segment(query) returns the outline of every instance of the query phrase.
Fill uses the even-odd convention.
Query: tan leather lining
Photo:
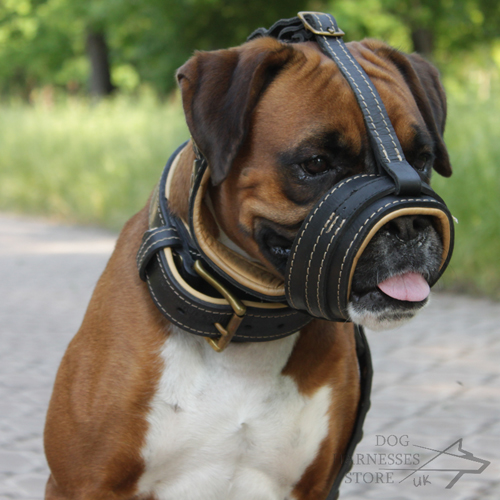
[[[448,255],[450,247],[450,227],[448,218],[445,213],[438,209],[428,208],[410,207],[412,208],[403,208],[390,213],[377,222],[364,240],[353,261],[353,264],[350,272],[347,297],[350,297],[352,281],[354,272],[360,257],[367,246],[378,230],[389,221],[398,217],[410,215],[430,215],[436,217],[440,227],[440,233],[443,244],[443,251],[440,268],[442,267]]]
[[[274,297],[284,296],[284,281],[271,273],[261,264],[248,261],[241,256],[218,241],[216,237],[208,229],[215,226],[211,213],[204,200],[211,174],[207,168],[201,183],[195,200],[193,214],[193,225],[198,243],[203,251],[212,262],[231,277],[246,287],[258,293]]]
[[[175,171],[179,164],[179,161],[181,156],[185,149],[185,147],[183,150],[178,153],[176,157],[173,161],[169,171],[167,177],[165,185],[165,195],[168,200],[169,198],[172,180],[174,177]]]
[[[167,261],[171,271],[178,283],[191,294],[201,300],[209,303],[221,305],[230,305],[226,299],[212,297],[201,293],[185,282],[179,273],[175,264],[171,248],[167,247],[164,250]],[[288,307],[286,304],[280,303],[263,303],[244,300],[242,302],[247,306],[255,308],[266,309],[282,309]]]
[[[180,275],[175,264],[171,248],[168,247],[163,250],[171,271],[179,284],[191,294],[201,300],[209,303],[221,305],[230,305],[225,299],[212,297],[201,293],[190,286]],[[243,302],[246,306],[263,309],[282,309],[288,307],[286,304],[280,303],[263,303],[244,300]],[[167,199],[168,199],[170,192],[172,180],[176,169],[178,165],[181,152],[173,162],[166,180],[165,191]],[[209,174],[207,179],[202,181],[206,183],[200,187],[199,193],[202,191],[206,191]],[[203,212],[211,216],[211,213],[205,205]],[[218,242],[217,243],[222,247],[226,248],[227,251],[235,255],[237,255],[226,247]],[[242,260],[244,260],[241,256],[237,256]],[[155,200],[157,204],[157,195]]]

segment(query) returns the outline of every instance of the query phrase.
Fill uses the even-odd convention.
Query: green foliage
[[[345,41],[358,40],[368,37],[378,38],[384,40],[391,45],[400,49],[406,52],[411,51],[412,47],[411,43],[410,30],[397,16],[392,13],[388,12],[384,4],[386,0],[356,0],[355,2],[348,0],[331,0],[323,7],[335,16],[343,30],[346,34]]]
[[[141,83],[147,83],[161,93],[166,93],[175,87],[174,72],[196,50],[213,50],[243,43],[250,32],[262,25],[269,25],[283,17],[293,17],[304,3],[298,0],[256,0],[240,5],[231,0],[117,0],[89,0],[85,2],[75,2],[71,0],[5,0],[0,6],[0,89],[4,94],[16,92],[27,96],[34,87],[50,84],[73,89],[86,87],[89,69],[85,56],[85,37],[88,30],[101,31],[107,35],[112,64],[112,74],[123,90],[133,90]]]
[[[447,129],[445,136],[453,167],[453,176],[449,179],[444,179],[435,174],[433,181],[433,187],[446,201],[453,215],[459,220],[455,227],[456,233],[456,246],[450,267],[443,277],[444,285],[463,292],[486,293],[500,299],[500,269],[499,265],[500,247],[500,145],[500,100],[479,101],[470,94],[465,102],[453,102],[450,108]]]
[[[417,29],[422,28],[430,31],[438,40],[439,47],[444,50],[455,50],[469,48],[477,43],[488,42],[499,37],[498,24],[500,17],[500,3],[489,0],[357,0],[353,2],[349,0],[331,0],[322,2],[324,7],[340,20],[342,25],[346,25],[352,29],[355,37],[367,36],[382,37],[391,36],[392,30],[400,28],[409,34]]]
[[[419,51],[432,60],[443,72],[453,71],[462,62],[464,55],[473,54],[475,59],[485,59],[491,63],[494,57],[491,50],[494,43],[500,41],[500,2],[488,0],[355,0],[329,0],[324,3],[324,8],[336,16],[347,35],[347,39],[355,40],[365,37],[372,37],[384,39],[390,44],[406,52]],[[496,70],[500,68],[497,63]]]
[[[65,220],[104,225],[118,230],[128,217],[143,206],[159,177],[162,167],[173,149],[189,137],[180,104],[159,104],[155,99],[143,99],[140,104],[121,98],[90,106],[85,101],[75,100],[48,108],[42,103],[32,107],[21,105],[2,106],[0,114],[0,179],[0,210],[16,210],[36,214],[55,216]]]
[[[82,30],[81,24],[57,1],[42,2],[35,0],[6,0],[0,4],[0,89],[5,93],[21,93],[26,95],[36,86],[51,83],[57,83],[61,78],[61,74],[68,73],[68,66],[79,42],[79,35]]]
[[[381,38],[406,51],[412,51],[417,30],[425,30],[419,40],[430,38],[434,60],[443,68],[455,60],[461,60],[462,52],[470,52],[499,39],[500,3],[489,0],[375,0],[254,0],[244,3],[227,0],[90,0],[83,2],[68,0],[4,0],[0,5],[0,90],[5,94],[19,93],[27,98],[33,88],[49,84],[73,91],[86,91],[89,71],[85,48],[86,33],[90,30],[105,33],[108,42],[114,82],[122,91],[132,92],[142,85],[149,85],[162,95],[175,88],[174,71],[196,50],[210,50],[237,45],[244,42],[249,33],[260,26],[268,27],[278,19],[296,15],[297,11],[311,8],[330,11],[335,14],[350,40],[368,36]]]
[[[498,260],[500,253],[500,103],[493,99],[500,89],[500,2],[489,0],[259,0],[243,3],[227,0],[42,0],[4,0],[0,2],[0,98],[9,103],[14,95],[35,103],[32,107],[15,104],[0,104],[0,209],[46,214],[86,223],[96,223],[116,228],[143,205],[172,149],[188,136],[179,103],[159,103],[155,98],[125,99],[122,94],[166,96],[175,86],[174,72],[196,50],[211,50],[240,44],[256,28],[309,9],[333,12],[350,40],[372,37],[380,38],[408,53],[420,42],[440,69],[451,101],[446,137],[455,171],[451,181],[435,177],[434,184],[447,201],[458,220],[456,253],[443,281],[445,286],[470,291],[483,291],[500,298],[500,276]],[[83,98],[87,90],[90,67],[84,42],[89,31],[105,33],[109,47],[112,81],[119,88],[118,97],[91,107]],[[77,100],[64,94],[80,94]]]
[[[161,92],[166,92],[172,89],[175,83],[173,76],[176,69],[182,65],[195,50],[213,50],[241,44],[252,31],[262,25],[268,26],[280,18],[294,16],[304,2],[297,0],[280,1],[256,0],[240,5],[230,0],[172,0],[168,2],[161,0],[150,0],[135,4],[133,13],[122,12],[122,22],[115,26],[110,26],[110,43],[114,47],[113,52],[118,58],[128,61],[136,68],[142,79],[151,83]],[[116,47],[126,47],[126,54],[118,55]]]

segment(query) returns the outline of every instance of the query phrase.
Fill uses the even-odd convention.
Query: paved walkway
[[[365,437],[353,458],[354,466],[343,487],[341,498],[351,500],[371,499],[390,500],[420,499],[499,500],[500,493],[500,304],[444,294],[435,294],[432,304],[411,324],[396,331],[369,333],[375,368],[373,403],[365,428]],[[65,348],[79,326],[92,290],[114,245],[115,235],[99,230],[69,227],[38,220],[0,214],[0,499],[41,500],[48,471],[43,453],[42,440],[43,422],[56,370]],[[445,489],[460,472],[465,472],[451,488]],[[485,460],[491,464],[484,470]]]

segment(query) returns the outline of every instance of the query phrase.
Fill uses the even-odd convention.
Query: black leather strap
[[[226,326],[235,313],[227,302],[217,304],[210,301],[210,297],[220,299],[220,294],[198,275],[193,269],[194,261],[199,260],[206,264],[193,242],[183,222],[170,212],[165,194],[165,187],[168,174],[175,158],[186,144],[185,142],[170,158],[164,170],[159,184],[152,199],[150,210],[150,229],[145,233],[137,255],[137,263],[141,279],[147,282],[152,298],[158,308],[167,319],[187,332],[216,339],[221,336],[214,323]],[[255,342],[276,340],[287,336],[298,331],[313,319],[306,313],[293,309],[286,305],[280,307],[275,304],[261,303],[254,297],[246,295],[224,280],[223,285],[230,290],[247,305],[247,311],[232,340],[236,342]],[[172,258],[169,263],[164,248],[172,248]]]
[[[432,214],[445,224],[441,236],[450,243],[444,247],[443,263],[436,279],[441,275],[450,260],[453,244],[453,224],[451,214],[442,199],[422,180],[416,170],[406,161],[403,151],[379,94],[368,76],[346,47],[342,39],[343,32],[339,28],[334,17],[328,14],[313,12],[301,12],[298,17],[280,21],[267,30],[261,28],[252,34],[249,39],[261,36],[271,36],[288,43],[306,40],[314,40],[325,54],[335,62],[353,91],[364,117],[367,131],[378,166],[377,175],[366,175],[354,176],[343,180],[326,193],[306,218],[296,237],[288,260],[285,281],[285,290],[287,301],[292,307],[308,311],[311,315],[334,321],[342,321],[349,318],[347,310],[352,272],[357,262],[355,258],[370,230],[386,216],[400,208],[399,213]]]
[[[219,338],[219,333],[213,324],[217,322],[225,324],[233,317],[233,311],[229,305],[208,302],[190,292],[186,284],[194,290],[216,298],[217,292],[200,279],[193,270],[194,261],[203,258],[183,223],[169,211],[165,191],[166,178],[173,160],[186,144],[182,144],[172,156],[166,166],[152,202],[150,213],[150,228],[145,234],[137,256],[137,263],[141,278],[147,282],[153,300],[164,316],[185,331],[211,338]],[[289,307],[274,309],[261,307],[253,301],[253,305],[247,304],[247,312],[233,339],[237,342],[274,340],[294,333],[311,321],[311,317],[307,314]],[[356,350],[360,375],[360,398],[355,425],[338,473],[326,500],[337,499],[341,482],[352,466],[352,455],[363,434],[362,429],[365,417],[369,409],[372,378],[372,364],[367,340],[361,327],[355,325]],[[286,41],[297,42],[310,40],[315,37],[298,18],[278,21],[269,31],[261,29],[250,36],[273,36]],[[405,165],[398,165],[397,174],[386,169],[395,182],[396,188],[392,185],[387,189],[401,192],[416,191],[416,182],[411,175],[398,174],[405,169]],[[207,164],[200,155],[195,162],[193,189],[191,195],[192,203]],[[225,285],[240,294],[242,300],[254,299],[242,293],[238,285],[226,276]],[[173,265],[167,261],[165,247],[172,247],[172,258],[177,260]],[[396,159],[388,162],[394,167]]]
[[[326,281],[330,274],[331,261],[334,256],[340,256],[338,249],[343,242],[351,246],[354,240],[346,238],[347,226],[356,227],[352,223],[353,217],[375,201],[394,191],[394,185],[388,177],[365,174],[348,178],[333,187],[313,209],[301,228],[292,248],[286,272],[286,287],[287,299],[294,308],[307,310],[314,317],[327,318],[332,321],[345,321],[346,315],[336,309],[334,315],[326,302],[328,289],[340,290],[340,288]]]
[[[339,495],[339,490],[343,479],[353,466],[353,462],[352,458],[356,447],[363,437],[363,425],[371,404],[370,400],[373,374],[373,369],[369,345],[362,327],[358,325],[354,325],[355,330],[356,350],[360,375],[360,398],[355,425],[344,456],[342,458],[342,464],[328,496],[325,500],[336,500]]]
[[[247,41],[250,41],[256,38],[264,36],[269,36],[284,42],[294,43],[298,43],[313,40],[315,35],[310,31],[306,30],[303,23],[298,17],[293,17],[295,18],[282,19],[273,24],[269,29],[259,28],[253,32],[251,35],[247,37]]]
[[[312,210],[302,225],[292,247],[285,275],[285,287],[287,300],[292,307],[308,311],[311,315],[333,321],[343,321],[349,317],[347,309],[349,295],[351,272],[357,253],[368,234],[379,221],[396,211],[427,212],[431,209],[447,218],[449,222],[450,239],[453,240],[453,228],[452,217],[444,202],[425,184],[423,190],[426,194],[404,197],[395,195],[395,186],[389,177],[365,174],[347,178],[328,191]],[[433,286],[445,269],[451,257],[452,247],[451,243],[444,257],[445,261],[439,273],[434,276],[428,285]]]
[[[394,181],[396,188],[396,194],[405,195],[415,195],[421,192],[421,180],[418,174],[405,159],[403,151],[386,111],[385,107],[375,87],[363,69],[351,54],[342,39],[342,32],[339,28],[333,15],[315,12],[301,13],[302,18],[293,18],[276,23],[270,30],[260,29],[250,35],[249,39],[261,36],[272,36],[287,42],[295,42],[313,38],[318,44],[324,53],[335,61],[344,77],[352,88],[364,117],[365,122],[377,162],[382,172],[386,172]]]
[[[146,281],[146,270],[150,261],[159,250],[169,246],[174,247],[181,247],[181,240],[175,227],[162,226],[148,230],[144,234],[142,243],[136,258],[140,276],[143,281]]]

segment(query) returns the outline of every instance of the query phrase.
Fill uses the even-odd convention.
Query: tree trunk
[[[104,33],[100,32],[89,31],[87,34],[87,53],[90,60],[91,69],[90,80],[90,92],[92,96],[98,97],[103,97],[108,95],[112,92],[114,88],[111,82],[107,43],[105,39]]]
[[[431,30],[429,29],[419,27],[412,30],[411,35],[414,51],[419,53],[426,58],[431,59],[434,51],[434,36]]]

